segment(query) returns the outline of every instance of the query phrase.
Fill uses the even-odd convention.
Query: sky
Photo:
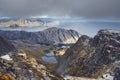
[[[61,17],[79,17],[87,19],[105,20],[120,20],[120,0],[0,0],[0,16],[3,17],[23,17],[36,16],[40,16]]]

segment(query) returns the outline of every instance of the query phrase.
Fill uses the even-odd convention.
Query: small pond
[[[56,59],[53,51],[49,52],[51,53],[46,53],[46,55],[41,58],[46,62],[51,63],[57,63],[57,60]]]

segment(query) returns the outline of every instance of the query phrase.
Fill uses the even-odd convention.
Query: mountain
[[[0,36],[0,55],[3,55],[9,53],[7,52],[15,51],[16,50],[14,46],[13,46],[11,42]]]
[[[4,21],[0,22],[0,27],[9,27],[13,25],[19,25],[20,27],[29,26],[29,27],[32,26],[45,26],[45,23],[43,22],[33,21],[25,19],[22,20],[22,19],[15,20],[11,19],[13,20]]]
[[[73,30],[67,30],[59,28],[53,27],[51,28],[49,28],[45,30],[37,32],[32,32],[18,31],[0,31],[0,35],[7,38],[9,40],[20,40],[26,42],[32,43],[43,44],[53,44],[51,45],[55,44],[64,43],[64,44],[75,43],[78,39],[80,36],[81,35],[77,32]]]
[[[27,18],[23,19],[17,18],[0,18],[0,27],[8,27],[12,28],[11,26],[14,25],[18,25],[20,27],[33,27],[38,26],[43,27],[47,27],[50,26],[48,27],[54,26],[58,26],[59,24],[59,22],[48,18],[47,19],[45,18],[46,19],[42,18]],[[14,27],[14,28],[18,28],[19,27]]]
[[[94,38],[91,38],[85,35],[81,36],[76,43],[72,46],[66,52],[63,56],[59,57],[58,61],[57,72],[60,74],[67,75],[78,76],[96,78],[103,76],[105,74],[114,74],[114,70],[118,67],[119,67],[120,61],[120,31],[110,30],[100,30]]]

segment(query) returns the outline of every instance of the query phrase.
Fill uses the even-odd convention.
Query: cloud
[[[20,17],[37,16],[47,15],[50,16],[65,16],[78,17],[82,17],[91,19],[104,18],[116,19],[120,19],[120,0],[0,0],[0,15],[3,16],[16,17]]]

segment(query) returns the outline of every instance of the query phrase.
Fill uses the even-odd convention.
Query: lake
[[[57,63],[57,60],[56,59],[53,51],[49,52],[51,53],[46,53],[46,55],[41,58],[46,62],[51,63]]]

